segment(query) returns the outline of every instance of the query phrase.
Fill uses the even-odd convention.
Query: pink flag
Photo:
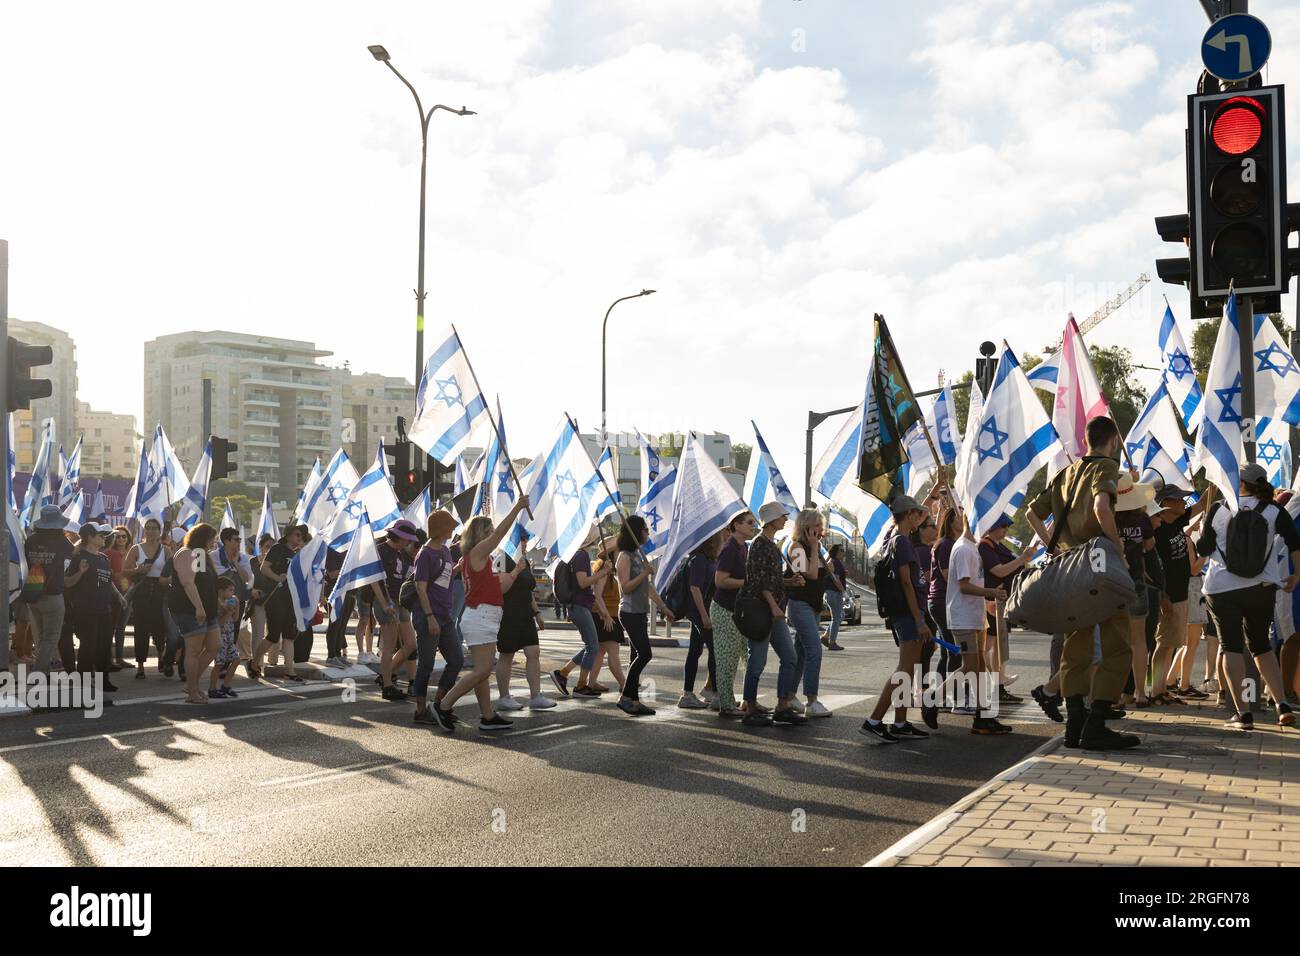
[[[1049,465],[1049,480],[1072,460],[1086,454],[1086,425],[1089,420],[1100,415],[1109,415],[1110,411],[1074,316],[1070,314],[1064,331],[1052,421],[1060,437],[1064,451]]]

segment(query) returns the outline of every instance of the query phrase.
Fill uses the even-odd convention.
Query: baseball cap
[[[1261,465],[1251,462],[1242,465],[1239,472],[1239,477],[1240,481],[1255,484],[1261,484],[1269,482],[1266,470]]]
[[[891,502],[890,505],[891,512],[895,518],[901,517],[913,511],[926,511],[914,498],[905,494],[896,496]]]

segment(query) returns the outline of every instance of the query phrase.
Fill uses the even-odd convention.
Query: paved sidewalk
[[[1300,730],[1278,726],[1273,712],[1256,713],[1257,730],[1248,734],[1221,729],[1227,713],[1212,705],[1186,705],[1139,711],[1116,727],[1142,736],[1141,747],[1116,754],[1064,749],[1060,736],[870,862],[875,866],[1046,866],[1077,865],[1275,866],[1300,864],[1300,804],[1295,787],[1300,783]]]

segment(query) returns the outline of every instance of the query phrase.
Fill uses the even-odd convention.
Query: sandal
[[[306,679],[296,674],[289,674],[285,675],[284,679],[291,682],[298,683],[302,683]]]
[[[1153,702],[1151,698],[1140,700],[1134,699],[1129,706],[1139,709],[1145,709],[1151,707]]]

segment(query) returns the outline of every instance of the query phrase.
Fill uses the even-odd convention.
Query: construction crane
[[[1104,302],[1099,308],[1080,323],[1079,328],[1080,334],[1085,334],[1094,328],[1128,301],[1150,281],[1148,273],[1142,273],[1135,281],[1112,298]],[[1055,342],[1044,348],[1044,354],[1050,354],[1056,351],[1061,347],[1063,339],[1059,338]]]

